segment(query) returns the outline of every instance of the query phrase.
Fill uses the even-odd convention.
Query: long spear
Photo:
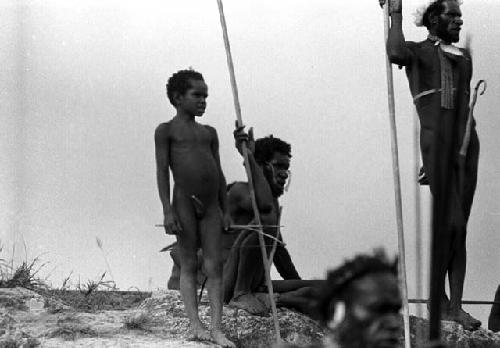
[[[410,331],[409,312],[406,273],[405,251],[402,210],[401,187],[400,180],[398,154],[397,133],[396,129],[395,114],[394,92],[393,83],[392,66],[386,53],[386,65],[388,92],[388,100],[391,136],[392,163],[393,167],[393,173],[395,193],[396,215],[398,238],[399,264],[399,278],[403,302],[403,314],[404,324],[405,348],[411,348],[410,335]],[[387,0],[384,5],[384,32],[385,38],[384,45],[387,41],[389,32],[389,3]]]
[[[273,260],[268,260],[263,235],[260,216],[256,200],[251,170],[248,158],[248,149],[245,143],[242,147],[242,152],[244,159],[244,164],[248,180],[248,182],[254,215],[254,220],[259,227],[260,233],[258,233],[260,246],[265,273],[266,282],[270,301],[276,335],[277,342],[281,343],[280,329],[277,314],[276,304],[274,300],[273,288],[270,273],[270,265]],[[228,68],[229,72],[235,110],[237,118],[236,123],[238,128],[243,127],[243,125],[237,87],[233,63],[227,29],[223,8],[222,0],[217,0],[226,54]]]

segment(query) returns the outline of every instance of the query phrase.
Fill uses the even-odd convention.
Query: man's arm
[[[230,221],[228,209],[226,187],[226,180],[221,167],[219,151],[219,142],[217,133],[215,128],[207,126],[212,135],[211,149],[214,158],[216,162],[217,168],[219,172],[219,192],[218,197],[223,216],[224,229],[229,229]]]
[[[160,199],[163,207],[164,221],[164,226],[166,234],[177,234],[181,231],[181,227],[172,209],[170,202],[170,193],[169,170],[170,142],[169,137],[170,127],[166,122],[158,126],[155,131],[155,144],[156,170],[157,182]]]
[[[279,244],[276,249],[273,260],[275,266],[278,272],[283,279],[288,280],[300,280],[301,278],[298,273],[293,263],[290,255],[288,251],[285,246]]]
[[[234,131],[236,146],[241,155],[242,153],[242,147],[246,142],[248,157],[248,161],[250,166],[257,205],[260,212],[265,213],[271,211],[273,204],[273,197],[271,189],[260,165],[258,165],[253,154],[254,148],[253,130],[251,128],[248,135],[243,131],[243,127]]]
[[[411,50],[407,48],[402,28],[402,0],[379,0],[380,4],[383,5],[385,1],[389,1],[389,7],[391,22],[386,45],[387,53],[390,61],[395,64],[402,66],[407,66],[411,64],[411,60],[413,55]]]

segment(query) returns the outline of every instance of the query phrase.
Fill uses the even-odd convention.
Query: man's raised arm
[[[412,52],[407,48],[402,28],[402,0],[378,0],[382,7],[386,1],[389,1],[389,10],[391,22],[386,47],[389,59],[392,63],[405,66],[411,64]]]
[[[248,160],[252,174],[252,178],[257,205],[260,212],[268,212],[272,209],[273,197],[271,189],[262,169],[256,161],[253,154],[255,145],[253,137],[253,130],[250,128],[248,136],[241,126],[234,131],[234,135],[237,148],[241,155],[243,145],[245,142],[248,149]]]

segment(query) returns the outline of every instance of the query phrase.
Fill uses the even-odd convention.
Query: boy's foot
[[[253,315],[257,315],[262,316],[267,314],[267,311],[264,305],[252,294],[244,294],[232,299],[228,305],[235,308],[242,309]]]
[[[209,331],[204,327],[200,325],[196,325],[198,326],[191,326],[190,331],[190,340],[203,341],[211,341],[212,337]]]
[[[212,341],[217,344],[223,347],[231,348],[235,348],[236,346],[233,342],[226,338],[222,331],[218,330],[212,330],[211,333]]]
[[[449,316],[449,320],[455,321],[463,326],[464,330],[473,331],[477,330],[481,325],[481,321],[478,320],[473,317],[462,309],[458,309],[460,310],[456,310],[450,311]]]

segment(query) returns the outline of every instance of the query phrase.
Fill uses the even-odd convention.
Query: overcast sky
[[[107,268],[105,256],[118,287],[125,290],[133,286],[145,290],[165,287],[172,266],[168,256],[157,251],[175,240],[153,225],[162,222],[162,211],[156,188],[153,135],[155,127],[175,114],[165,95],[165,82],[174,71],[191,67],[202,72],[209,87],[208,109],[200,121],[214,126],[219,134],[222,166],[228,182],[245,179],[242,161],[233,146],[232,133],[235,116],[216,1],[199,0],[167,1],[37,1],[2,0],[0,18],[2,47],[1,118],[0,223],[2,250],[0,258],[11,257],[13,244],[17,261],[38,256],[47,264],[41,271],[55,287],[73,271],[73,282],[95,279]],[[257,137],[272,134],[292,143],[292,182],[289,192],[282,198],[284,238],[302,278],[318,278],[350,256],[383,245],[393,256],[397,250],[397,242],[384,53],[383,14],[375,1],[225,0],[225,9],[245,125],[253,126]],[[479,78],[488,80],[488,92],[479,98],[475,111],[481,146],[478,186],[469,226],[468,247],[468,269],[464,298],[491,300],[499,282],[500,208],[500,159],[498,155],[500,62],[499,32],[500,2],[493,0],[465,0],[463,5],[464,33],[471,33],[474,64],[473,85]],[[413,109],[404,72],[394,68],[395,91],[409,290],[411,298],[415,296],[415,268],[413,128]],[[414,26],[412,15],[420,0],[404,1],[404,28],[407,40],[423,41],[427,31]],[[421,189],[423,201],[424,255],[427,263],[430,204],[427,186]],[[488,307],[465,308],[485,321]],[[104,253],[97,247],[96,236],[102,241]]]

